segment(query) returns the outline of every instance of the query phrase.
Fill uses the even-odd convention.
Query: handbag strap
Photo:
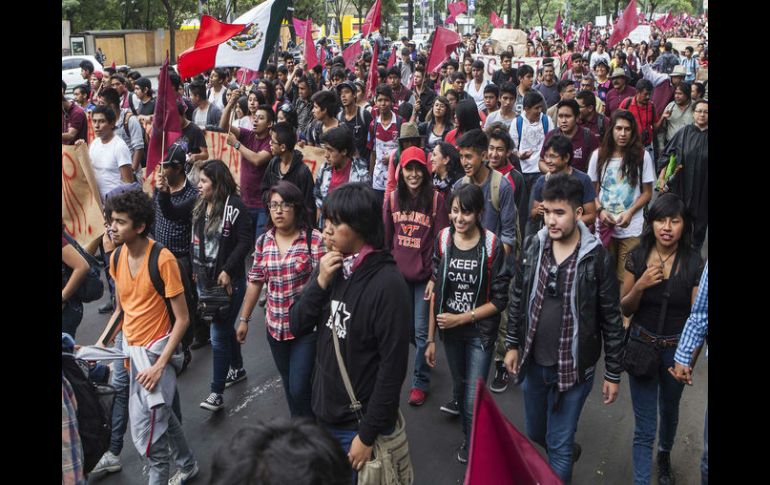
[[[361,414],[362,405],[356,398],[353,389],[347,370],[346,366],[342,357],[336,330],[336,324],[333,324],[331,330],[336,357],[343,381],[345,387],[351,402],[350,408],[356,415],[360,421],[363,418]],[[339,306],[334,315],[335,319],[339,314]]]
[[[663,293],[662,298],[661,309],[657,329],[656,336],[661,335],[663,328],[667,311],[668,304],[672,286],[680,258],[680,253],[677,251],[668,280],[667,279],[666,287]]]

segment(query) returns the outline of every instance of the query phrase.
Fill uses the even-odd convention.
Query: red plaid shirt
[[[311,239],[311,252],[308,256],[307,232],[303,229],[283,256],[281,256],[275,237],[275,227],[258,237],[253,265],[248,275],[248,281],[267,283],[266,325],[272,337],[280,341],[289,340],[294,338],[289,329],[289,308],[298,296],[309,279],[314,268],[318,266],[320,259],[326,252],[320,230],[313,229]]]

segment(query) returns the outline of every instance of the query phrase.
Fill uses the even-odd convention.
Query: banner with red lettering
[[[484,79],[491,82],[494,72],[502,68],[500,64],[500,56],[494,55],[472,54],[473,61],[480,60],[484,62],[485,70]],[[543,61],[547,58],[539,57],[516,57],[512,59],[512,69],[517,69],[522,65],[526,64],[531,66],[535,70],[535,74],[543,65]],[[553,58],[554,69],[556,78],[559,78],[561,70],[561,64],[559,58]]]
[[[83,144],[77,147],[68,145],[62,145],[62,222],[67,232],[84,248],[91,246],[94,241],[100,239],[104,231],[104,223],[103,210],[87,146]]]

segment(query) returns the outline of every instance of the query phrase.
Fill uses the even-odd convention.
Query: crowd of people
[[[635,424],[631,454],[634,484],[651,484],[655,437],[658,484],[673,483],[671,462],[682,392],[691,375],[703,338],[681,338],[686,323],[703,325],[704,314],[690,311],[708,288],[701,251],[708,230],[708,84],[695,80],[708,63],[707,23],[697,18],[635,45],[630,39],[608,47],[609,32],[593,28],[584,49],[551,36],[528,41],[528,56],[543,58],[542,67],[512,67],[512,51],[499,53],[501,68],[490,77],[475,52],[491,53],[491,45],[473,37],[435,72],[426,72],[427,54],[406,39],[398,60],[376,59],[379,85],[369,86],[372,53],[366,50],[349,70],[342,57],[326,56],[312,69],[289,53],[278,53],[254,82],[243,83],[234,68],[218,67],[187,80],[170,70],[182,132],[153,174],[145,174],[148,123],[152,121],[156,101],[150,80],[136,72],[96,71],[88,60],[81,64],[84,81],[68,98],[62,82],[62,145],[87,145],[107,223],[99,249],[111,298],[98,312],[111,315],[97,345],[124,351],[150,346],[149,362],[112,363],[111,382],[116,390],[110,446],[91,473],[119,472],[123,437],[129,423],[140,454],[147,458],[150,484],[183,484],[198,474],[198,464],[184,437],[172,358],[179,353],[187,366],[196,348],[212,346],[211,387],[199,407],[215,413],[226,407],[226,389],[246,379],[242,353],[247,350],[254,308],[264,307],[265,336],[283,384],[289,415],[339,443],[350,465],[342,464],[343,484],[370,460],[376,439],[399,432],[401,386],[410,374],[409,406],[422,406],[429,398],[440,338],[452,378],[452,395],[436,396],[442,412],[462,418],[456,460],[467,463],[478,377],[500,394],[512,383],[522,386],[527,435],[546,450],[549,464],[565,484],[583,448],[574,439],[582,408],[597,379],[606,405],[616,401],[623,372],[628,372]],[[62,332],[75,339],[84,309],[75,292],[88,268],[62,229]],[[221,131],[241,158],[238,181],[224,162],[209,157],[205,131]],[[656,358],[645,374],[633,366],[629,342],[645,343]],[[314,174],[302,160],[305,146],[322,147],[326,159]],[[167,398],[156,414],[141,397],[158,386]],[[700,37],[701,42],[678,53],[666,36]],[[82,467],[69,465],[71,483],[83,483]],[[246,483],[244,474],[229,470],[230,483]],[[140,190],[147,177],[154,183],[152,197]],[[595,377],[596,365],[603,353],[605,373]],[[159,425],[148,441],[141,426]],[[701,477],[707,484],[707,440]],[[257,440],[243,431],[234,440]],[[416,348],[410,368],[409,343]],[[95,137],[86,143],[89,123]]]

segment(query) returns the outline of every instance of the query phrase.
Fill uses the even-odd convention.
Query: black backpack
[[[72,386],[77,404],[77,409],[76,413],[79,433],[83,451],[83,471],[85,475],[94,468],[104,453],[108,450],[110,442],[112,425],[112,409],[116,390],[109,384],[95,384],[89,379],[86,371],[87,365],[84,361],[77,359],[71,354],[62,352],[62,374]]]
[[[82,302],[90,302],[98,300],[103,296],[104,290],[104,285],[101,279],[99,264],[95,258],[84,250],[70,235],[63,231],[63,234],[68,243],[74,247],[78,252],[89,264],[89,269],[86,277],[73,297]],[[67,283],[72,274],[72,269],[62,263],[62,278],[63,287]]]

